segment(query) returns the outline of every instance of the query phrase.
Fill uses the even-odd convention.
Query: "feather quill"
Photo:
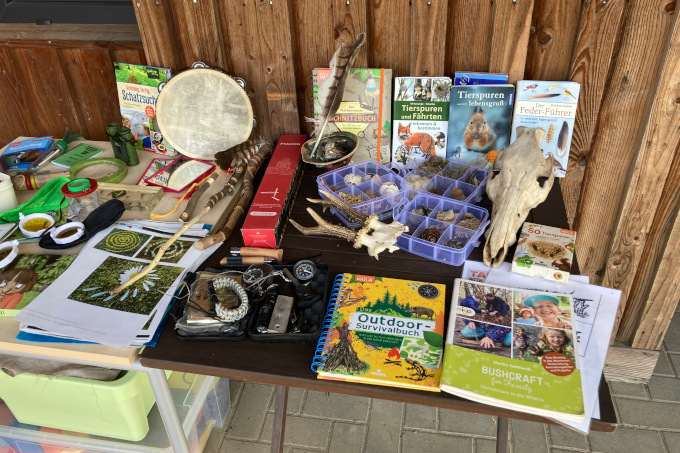
[[[539,94],[533,95],[528,97],[528,99],[545,99],[560,96],[560,94],[558,93],[552,93],[550,94]]]
[[[318,92],[318,99],[322,107],[320,115],[320,119],[321,127],[316,127],[315,134],[317,138],[313,149],[310,154],[310,158],[315,158],[317,149],[321,138],[329,120],[335,115],[341,103],[349,71],[357,55],[359,50],[366,40],[366,34],[362,33],[356,36],[355,42],[351,45],[343,43],[336,51],[329,64],[330,72],[327,78],[320,84]]]
[[[568,122],[564,121],[560,130],[557,140],[557,153],[559,157],[563,157],[567,150],[567,144],[569,132],[569,128],[567,123]]]

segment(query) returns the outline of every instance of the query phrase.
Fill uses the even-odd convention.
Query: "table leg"
[[[270,453],[282,453],[284,446],[285,427],[287,406],[288,386],[276,386],[275,391],[275,397],[274,414],[271,446]]]
[[[157,406],[161,416],[169,439],[175,453],[188,453],[190,452],[187,440],[174,405],[172,396],[164,370],[158,369],[147,368],[143,371],[147,373],[156,401]]]
[[[507,417],[497,417],[497,438],[496,453],[509,453],[509,422]]]

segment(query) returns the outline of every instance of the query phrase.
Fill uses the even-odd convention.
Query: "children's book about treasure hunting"
[[[171,77],[171,69],[118,62],[114,64],[118,96],[121,112],[121,125],[129,128],[135,141],[136,148],[176,157],[178,154],[165,139],[155,123],[156,119],[155,110],[159,92],[158,88],[159,84],[167,82]]]
[[[512,128],[511,141],[515,140],[517,135],[516,130],[518,126],[542,128],[546,133],[540,145],[545,158],[552,154],[555,177],[564,177],[566,172],[580,89],[580,84],[576,82],[536,81],[526,80],[517,82],[517,100],[515,104]]]
[[[399,77],[395,79],[392,142],[392,161],[405,165],[410,162],[421,162],[428,156],[437,155],[446,158],[446,138],[448,131],[449,104],[451,87],[451,79],[447,77]]]
[[[320,379],[337,380],[434,391],[439,391],[443,345],[445,302],[445,285],[439,284],[346,273],[337,276],[312,367]]]
[[[351,158],[351,162],[359,162],[370,159],[376,160],[382,163],[389,163],[391,159],[391,95],[392,69],[351,69],[347,79],[342,101],[340,106],[326,128],[324,135],[334,132],[343,131],[353,133],[359,137],[359,144],[356,151]],[[318,68],[313,70],[313,105],[315,120],[323,121],[320,115],[322,105],[318,98],[318,91],[322,81],[326,79],[330,73],[330,68]]]
[[[543,416],[580,422],[584,417],[583,392],[578,352],[578,344],[574,328],[572,299],[570,295],[527,290],[494,285],[470,280],[456,279],[453,294],[442,367],[441,390],[458,396],[482,403]]]
[[[447,158],[460,160],[484,167],[490,167],[499,151],[508,147],[510,142],[510,132],[515,93],[514,85],[454,85],[451,90],[451,96],[448,132]]]

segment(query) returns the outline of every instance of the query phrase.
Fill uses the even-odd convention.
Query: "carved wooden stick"
[[[230,216],[224,228],[218,234],[206,236],[193,244],[200,250],[203,250],[227,239],[231,234],[236,224],[244,213],[254,194],[253,186],[252,182],[263,161],[269,157],[273,150],[271,143],[265,143],[261,145],[258,151],[249,161],[245,173],[243,185],[243,194]]]
[[[218,171],[214,171],[211,175],[202,181],[200,185],[196,190],[192,197],[189,201],[184,211],[180,216],[180,220],[185,221],[189,219],[195,208],[200,198],[215,181],[218,177]]]

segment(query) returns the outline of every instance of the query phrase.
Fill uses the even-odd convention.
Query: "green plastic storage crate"
[[[134,441],[138,441],[145,437],[149,429],[147,414],[156,402],[146,373],[132,371],[122,372],[116,380],[107,382],[72,377],[39,375],[24,373],[11,377],[0,370],[0,398],[4,400],[16,419],[22,423]]]

